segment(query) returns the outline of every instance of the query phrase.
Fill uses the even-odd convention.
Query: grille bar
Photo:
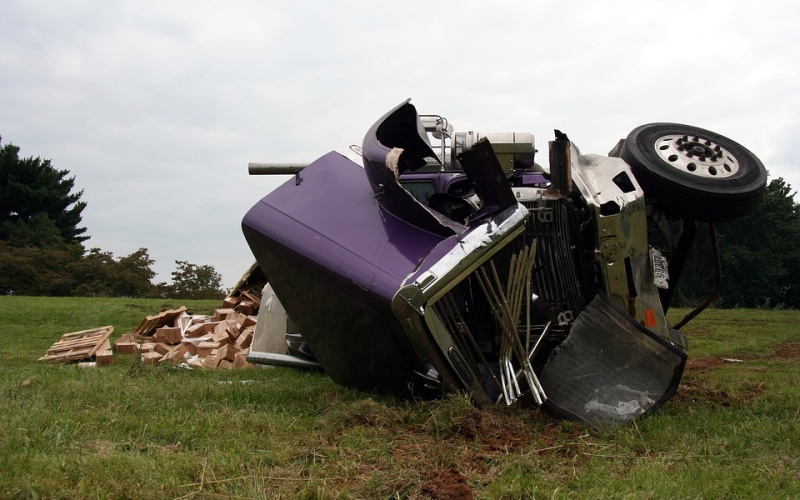
[[[493,259],[486,262],[472,272],[462,283],[476,285],[481,291],[466,300],[459,301],[457,293],[454,288],[432,304],[432,309],[449,332],[465,363],[470,364],[470,371],[483,377],[484,388],[490,383],[499,391],[501,400],[510,406],[528,391],[539,405],[547,398],[532,367],[530,348],[531,342],[530,301],[531,274],[536,261],[536,242],[527,242],[523,234],[512,246],[516,247],[511,249],[507,275],[502,277]],[[496,356],[497,373],[491,368],[492,364],[468,325],[476,319],[470,316],[476,308],[475,300],[484,301],[491,313],[495,327],[500,334],[499,348],[492,352],[492,359]],[[540,344],[537,340],[533,350]]]

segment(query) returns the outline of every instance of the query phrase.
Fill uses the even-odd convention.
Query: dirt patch
[[[800,342],[786,342],[779,345],[772,357],[780,359],[788,359],[800,361]]]
[[[474,498],[472,488],[468,485],[467,478],[456,469],[449,469],[447,470],[433,470],[428,472],[422,485],[421,490],[423,494],[435,499],[470,499]]]
[[[691,372],[704,372],[725,363],[721,358],[715,357],[705,357],[703,358],[691,358],[687,360],[685,370]]]
[[[450,436],[460,438],[472,445],[483,454],[510,453],[529,446],[534,442],[538,448],[549,449],[557,444],[562,444],[577,439],[584,430],[581,426],[560,425],[563,420],[536,409],[509,408],[476,409],[457,422],[457,428],[451,431]]]
[[[742,394],[738,396],[740,401],[744,403],[749,403],[761,396],[765,392],[768,387],[767,383],[761,382],[748,382],[741,385]]]
[[[512,416],[493,410],[477,410],[461,423],[459,434],[468,441],[479,443],[483,447],[493,450],[502,450],[506,451],[516,449],[523,445],[530,443],[531,437],[530,432],[530,426],[526,424],[525,420],[516,416]]]
[[[725,407],[730,407],[732,403],[732,397],[727,391],[717,388],[705,387],[699,384],[685,382],[680,385],[677,396],[682,399],[689,400],[695,403],[701,402],[710,404],[714,406]]]
[[[768,355],[738,354],[733,354],[729,356],[717,357],[688,358],[685,369],[687,372],[700,373],[708,371],[718,366],[729,363],[734,363],[740,360],[743,361],[775,359],[793,360],[800,361],[800,342],[785,342],[778,345],[773,353]]]
[[[697,403],[706,403],[715,406],[726,408],[738,405],[745,405],[750,403],[761,396],[765,392],[768,387],[766,383],[762,382],[744,382],[737,387],[728,390],[716,387],[710,387],[701,383],[685,382],[680,385],[677,395],[679,399],[687,400]]]
[[[329,412],[319,417],[324,424],[337,429],[334,439],[321,443],[313,443],[309,451],[313,458],[301,457],[303,462],[311,467],[335,468],[334,464],[320,461],[317,457],[325,455],[328,447],[332,456],[342,453],[341,439],[367,439],[371,435],[392,437],[386,447],[375,449],[381,465],[370,464],[356,467],[355,477],[362,478],[365,485],[356,496],[373,498],[384,497],[473,498],[473,491],[491,483],[505,467],[509,456],[517,454],[533,455],[555,468],[580,466],[594,451],[587,443],[588,434],[585,426],[555,417],[544,411],[521,407],[477,408],[467,398],[456,397],[433,401],[423,401],[416,404],[395,406],[370,399],[350,403],[342,410]],[[364,463],[364,450],[353,449],[349,463]],[[353,470],[349,469],[346,473],[328,470],[330,475],[352,477]]]

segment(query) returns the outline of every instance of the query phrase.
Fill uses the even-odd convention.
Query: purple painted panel
[[[414,107],[406,101],[389,112],[371,127],[365,136],[362,146],[366,173],[371,188],[376,198],[387,211],[406,221],[412,221],[417,226],[427,231],[443,236],[449,236],[464,230],[462,226],[427,209],[402,187],[398,180],[399,175],[412,172],[427,164],[426,158],[435,158],[435,154],[424,137],[424,130]]]
[[[319,159],[302,172],[299,185],[292,179],[261,200],[245,217],[244,224],[289,249],[366,290],[372,290],[390,300],[403,280],[442,238],[419,229],[383,211],[373,197],[361,167],[333,151]]]
[[[299,185],[292,178],[262,199],[243,218],[243,231],[250,247],[290,316],[298,325],[314,354],[335,382],[366,388],[381,387],[406,391],[416,371],[425,372],[427,368],[410,347],[398,321],[391,312],[391,300],[405,279],[443,238],[402,221],[385,211],[374,199],[362,167],[332,151],[301,171]]]

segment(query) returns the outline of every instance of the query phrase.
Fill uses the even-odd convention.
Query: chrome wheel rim
[[[693,176],[710,179],[728,178],[736,174],[739,170],[740,166],[734,155],[718,143],[698,135],[670,134],[661,137],[655,141],[654,147],[657,154],[666,164],[675,169]]]

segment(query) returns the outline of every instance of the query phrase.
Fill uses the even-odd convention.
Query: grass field
[[[323,375],[281,368],[256,368],[236,371],[185,369],[173,366],[141,366],[133,356],[117,356],[114,365],[96,369],[36,362],[62,333],[111,324],[116,328],[113,338],[134,328],[145,315],[184,305],[201,315],[212,312],[217,302],[113,299],[0,297],[0,498],[470,498],[799,498],[800,486],[800,311],[709,310],[684,328],[690,343],[690,360],[678,395],[656,413],[629,426],[600,433],[531,409],[476,410],[464,396],[437,401],[409,401],[337,387]]]

